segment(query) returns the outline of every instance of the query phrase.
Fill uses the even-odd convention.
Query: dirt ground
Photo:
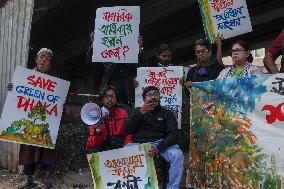
[[[57,189],[91,189],[93,188],[91,175],[90,171],[88,169],[84,170],[83,170],[78,173],[73,172],[67,173],[63,175],[53,175],[54,184],[54,188]],[[24,175],[21,175],[13,173],[2,168],[0,168],[0,189],[16,189],[24,183],[26,178]],[[43,188],[43,183],[42,179],[43,177],[42,173],[37,173],[34,181],[40,186]]]
[[[54,174],[53,177],[54,185],[54,189],[93,189],[93,184],[91,174],[89,169],[84,169],[77,173],[73,172],[65,173],[64,175]],[[0,189],[16,189],[18,188],[24,183],[26,179],[25,175],[22,175],[14,173],[0,167]],[[37,172],[35,177],[34,182],[44,189],[43,184],[43,173],[38,173]],[[185,188],[185,181],[183,177],[182,181],[181,185],[183,185],[179,188]]]

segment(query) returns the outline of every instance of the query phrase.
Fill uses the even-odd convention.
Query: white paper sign
[[[210,8],[215,32],[215,37],[218,33],[223,34],[224,39],[230,38],[239,35],[253,31],[252,30],[252,28],[250,19],[247,7],[246,2],[245,0],[216,0],[218,1],[209,0],[210,5],[211,4]]]
[[[125,63],[138,63],[138,56],[139,50],[138,39],[139,35],[140,13],[140,7],[136,6],[119,6],[115,7],[108,7],[98,8],[96,12],[95,27],[95,32],[93,46],[93,53],[92,62],[102,62]]]
[[[64,104],[67,94],[69,88],[70,82],[54,77],[32,70],[20,67],[17,67],[12,80],[13,85],[13,89],[9,91],[7,96],[1,117],[0,124],[0,140],[9,141],[17,143],[21,143],[48,148],[54,148],[56,141]]]
[[[180,84],[180,80],[183,75],[183,66],[170,66],[168,67],[142,67],[137,69],[137,79],[139,83],[138,87],[135,90],[135,107],[141,107],[143,103],[142,93],[144,88],[148,86],[154,86],[159,88],[161,97],[161,105],[169,109],[173,110],[174,113],[178,121],[178,127],[181,128],[182,96],[182,87]]]
[[[97,189],[130,188],[136,189],[141,188],[158,189],[158,185],[156,173],[153,158],[148,155],[148,151],[152,146],[149,144],[139,144],[141,145],[136,145],[113,150],[95,153],[96,154],[89,154],[88,159],[91,170],[94,183],[94,188]]]

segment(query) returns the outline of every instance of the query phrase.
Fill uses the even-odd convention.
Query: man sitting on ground
[[[142,94],[144,103],[141,108],[137,108],[129,119],[124,127],[125,132],[132,135],[132,143],[145,143],[149,142],[152,144],[152,148],[148,151],[149,155],[153,157],[159,154],[170,164],[169,173],[169,181],[167,185],[167,189],[178,189],[179,187],[183,171],[183,161],[184,157],[182,152],[177,144],[178,140],[178,124],[176,119],[172,112],[168,110],[160,105],[160,94],[158,88],[153,86],[149,86],[144,89]]]

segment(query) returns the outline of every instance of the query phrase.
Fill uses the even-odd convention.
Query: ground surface
[[[91,189],[93,188],[92,184],[92,180],[91,176],[90,171],[86,169],[87,170],[83,170],[78,173],[73,172],[67,173],[63,175],[55,175],[53,176],[54,184],[54,188],[57,189]],[[25,182],[25,177],[26,176],[13,173],[1,168],[0,169],[0,189],[15,189]],[[35,182],[39,185],[43,187],[42,178],[42,174],[38,173],[35,179]]]

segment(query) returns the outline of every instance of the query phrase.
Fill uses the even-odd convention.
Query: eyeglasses
[[[248,50],[240,49],[233,49],[232,48],[231,53],[237,52],[238,53],[242,51],[246,51]]]
[[[200,50],[196,50],[195,53],[196,54],[203,54],[209,51],[207,50],[209,49],[204,49]]]
[[[108,98],[115,99],[116,97],[116,95],[104,95],[103,98],[108,99]]]
[[[152,93],[148,93],[144,96],[151,97],[159,97],[160,95],[160,93],[159,92],[156,92]]]

